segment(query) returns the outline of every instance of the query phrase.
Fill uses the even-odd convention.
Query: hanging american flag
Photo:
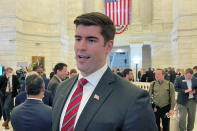
[[[126,28],[128,24],[131,24],[130,11],[130,0],[105,0],[105,15],[106,15],[113,21],[116,26],[116,33],[119,34],[123,32]]]

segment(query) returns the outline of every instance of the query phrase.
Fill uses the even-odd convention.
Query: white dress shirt
[[[7,76],[6,74],[8,81],[7,79],[7,83],[6,92],[13,92],[12,91],[12,79],[13,79],[12,75]],[[9,90],[9,85],[10,87],[10,91]]]
[[[78,111],[75,121],[74,127],[75,127],[80,115],[84,108],[86,104],[93,92],[101,78],[107,69],[108,66],[106,65],[105,64],[102,68],[93,73],[86,77],[83,77],[80,73],[78,79],[78,80],[82,78],[84,78],[89,82],[83,86],[83,94],[80,105]],[[74,84],[74,86],[71,91],[71,93],[70,93],[66,102],[62,111],[61,118],[60,117],[59,131],[61,131],[61,129],[65,113],[71,98],[75,90],[76,90],[78,81]]]
[[[191,89],[192,91],[192,83],[191,79],[189,79],[185,78],[185,81],[186,79],[188,89]],[[195,98],[194,97],[192,93],[189,93],[189,99]]]

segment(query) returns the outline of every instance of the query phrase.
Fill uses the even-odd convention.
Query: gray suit
[[[54,75],[50,81],[47,88],[50,92],[51,91],[53,98],[55,96],[56,90],[59,84],[60,84],[60,80]]]
[[[95,89],[93,93],[88,101],[81,114],[74,130],[77,131],[136,131],[157,131],[155,119],[149,100],[149,96],[147,92],[140,89],[136,87],[127,81],[121,78],[116,75],[108,68],[102,77]],[[77,80],[77,76],[75,76],[70,79],[65,81],[59,85],[55,98],[53,107],[52,118],[52,131],[59,131],[59,124],[62,111],[69,94],[73,86]],[[95,99],[94,96],[96,93],[99,97],[99,100]]]

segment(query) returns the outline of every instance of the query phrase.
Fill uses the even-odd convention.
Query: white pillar
[[[131,63],[130,67],[132,68],[135,80],[137,80],[136,77],[136,73],[141,69],[142,65],[142,45],[144,44],[134,44],[130,45],[130,52],[131,56],[130,54],[131,58],[130,56],[131,61],[130,59],[131,62],[130,65]],[[137,67],[136,69],[136,65],[137,63]]]

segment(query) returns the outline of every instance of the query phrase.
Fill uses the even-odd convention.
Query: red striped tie
[[[78,82],[78,86],[77,88],[73,94],[66,110],[66,115],[65,113],[64,119],[62,125],[61,131],[74,131],[74,125],[77,113],[79,108],[83,93],[83,87],[87,82],[87,80],[83,78],[81,78]]]

